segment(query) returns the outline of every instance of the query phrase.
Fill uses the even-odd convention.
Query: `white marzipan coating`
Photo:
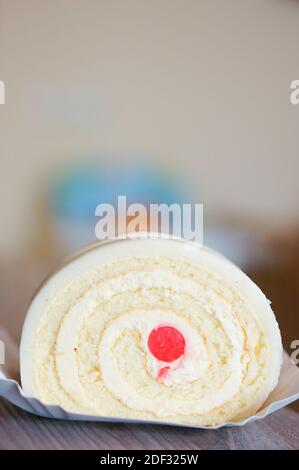
[[[95,415],[147,419],[201,425],[213,425],[231,421],[239,421],[255,413],[276,385],[280,370],[282,349],[279,329],[268,302],[260,290],[237,268],[220,256],[204,248],[196,250],[204,252],[197,257],[176,249],[164,254],[154,250],[151,256],[147,250],[137,249],[137,257],[123,249],[123,255],[113,261],[113,243],[110,248],[108,262],[95,263],[73,271],[69,281],[60,284],[53,281],[45,295],[37,294],[24,328],[21,350],[22,381],[25,392],[34,395],[47,404],[58,404],[68,411]],[[160,325],[172,325],[183,334],[186,344],[184,356],[172,364],[161,363],[149,351],[147,342],[150,332]],[[163,365],[171,366],[164,380],[157,380],[157,374]],[[151,240],[156,245],[162,240]],[[179,243],[169,240],[168,244]]]

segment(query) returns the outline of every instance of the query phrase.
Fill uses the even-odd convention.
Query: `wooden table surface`
[[[140,449],[163,450],[242,449],[299,449],[299,414],[287,408],[279,411],[261,421],[250,424],[240,428],[225,428],[217,430],[201,430],[187,429],[157,425],[131,425],[109,424],[86,422],[67,422],[37,417],[16,408],[4,400],[0,400],[0,449],[74,449],[123,450]]]

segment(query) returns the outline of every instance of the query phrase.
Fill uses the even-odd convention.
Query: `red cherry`
[[[161,326],[152,330],[149,336],[148,341],[148,347],[153,356],[157,359],[164,362],[173,362],[184,354],[185,346],[185,340],[182,334],[175,328],[171,326]]]

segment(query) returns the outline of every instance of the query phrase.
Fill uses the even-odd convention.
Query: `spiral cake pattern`
[[[189,244],[173,240],[122,240],[105,248],[107,256],[99,261],[91,252],[79,258],[86,258],[84,269],[73,262],[61,271],[68,271],[68,279],[52,280],[38,294],[29,312],[24,330],[21,350],[23,387],[25,391],[36,396],[46,403],[60,405],[69,411],[96,415],[124,417],[201,425],[214,425],[229,421],[239,421],[256,412],[277,383],[281,359],[281,341],[278,327],[268,302],[262,293],[241,271],[219,255],[204,248],[186,249]],[[101,253],[103,247],[94,248],[94,253]]]

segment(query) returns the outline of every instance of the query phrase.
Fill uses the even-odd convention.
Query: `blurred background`
[[[0,105],[0,209],[1,219],[0,242],[0,285],[1,303],[0,320],[17,339],[30,297],[46,272],[67,254],[93,240],[96,221],[94,209],[101,202],[114,202],[118,194],[127,195],[129,202],[191,202],[204,203],[204,242],[234,260],[259,284],[271,300],[281,326],[285,348],[290,352],[290,341],[299,338],[299,196],[298,192],[299,158],[298,153],[299,107],[290,104],[290,82],[299,78],[298,42],[299,2],[288,0],[225,0],[106,0],[0,0],[0,79],[6,83],[6,105]]]

